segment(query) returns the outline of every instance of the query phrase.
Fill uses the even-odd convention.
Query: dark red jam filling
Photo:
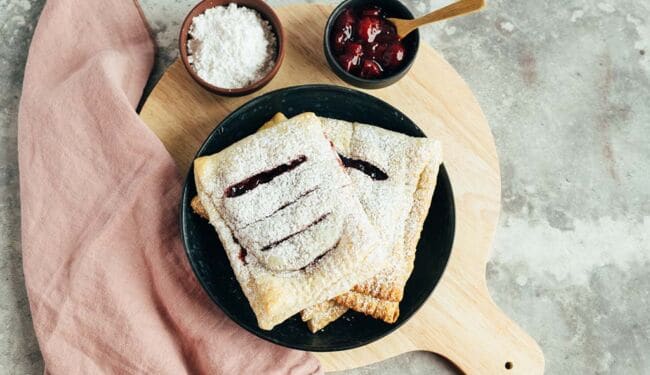
[[[313,222],[308,225],[302,229],[283,238],[267,245],[262,248],[261,251],[267,251],[287,240],[303,232],[316,225],[322,221],[332,213],[328,213],[321,216]]]
[[[265,171],[259,173],[242,181],[227,188],[224,195],[229,198],[240,196],[262,184],[268,183],[269,182],[280,175],[296,168],[307,160],[306,156],[302,155],[297,158],[287,163],[279,165],[272,169]]]
[[[233,240],[239,247],[240,245],[240,250],[238,256],[238,257],[243,264],[246,265],[247,265],[247,261],[245,259],[247,255],[247,251],[246,249],[242,247],[237,238],[233,235]]]
[[[336,58],[340,66],[346,71],[359,77],[368,79],[384,77],[399,69],[405,61],[406,51],[397,34],[394,25],[386,19],[387,15],[383,9],[377,6],[365,6],[358,9],[346,8],[335,21],[330,42]]]
[[[329,249],[327,250],[322,254],[317,257],[311,262],[305,266],[299,269],[300,271],[304,270],[309,267],[315,265],[319,261],[332,250],[338,247],[340,240],[340,238],[335,245]]]
[[[243,228],[245,228],[251,225],[267,219],[271,217],[280,211],[298,202],[303,198],[309,195],[318,189],[318,187],[314,187],[316,188],[309,189],[296,198],[296,200],[287,203],[282,205],[270,214],[245,225]]]
[[[301,194],[302,195],[298,196],[296,200],[294,201],[289,202],[281,206],[275,211],[271,214],[264,218],[267,218],[271,216],[272,216],[276,213],[296,203],[303,198],[307,196],[316,190],[318,188],[311,188],[313,189],[309,189]]]
[[[344,156],[339,154],[339,156],[343,163],[345,167],[349,168],[353,168],[358,170],[364,173],[374,180],[380,181],[388,179],[388,175],[380,169],[374,165],[366,161],[356,159],[348,158]]]
[[[245,265],[247,265],[247,263],[245,259],[247,255],[247,250],[242,247],[240,248],[239,257],[240,261]]]

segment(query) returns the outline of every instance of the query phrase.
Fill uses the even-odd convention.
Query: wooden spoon
[[[414,30],[423,25],[473,12],[481,9],[485,4],[485,0],[461,0],[423,16],[415,19],[408,19],[386,18],[395,25],[399,38],[402,39]]]

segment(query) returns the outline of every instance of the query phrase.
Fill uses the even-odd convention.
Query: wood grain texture
[[[428,136],[442,140],[444,147],[444,160],[454,189],[457,222],[454,245],[447,269],[432,295],[420,311],[396,332],[370,345],[348,351],[316,354],[328,370],[340,370],[362,366],[415,350],[433,351],[449,359],[465,372],[471,374],[542,374],[544,367],[544,356],[537,344],[492,302],[486,285],[485,270],[500,210],[500,177],[498,159],[492,135],[480,108],[471,91],[451,66],[430,47],[422,45],[416,62],[407,76],[395,85],[370,93],[396,106],[422,128]],[[180,62],[174,63],[163,76],[143,106],[140,116],[161,140],[177,162],[182,174],[187,170],[197,149],[214,127],[229,113],[253,97],[282,87],[312,83],[328,83],[344,85],[329,69],[322,51],[322,31],[331,7],[312,4],[290,6],[277,9],[287,35],[286,58],[276,78],[263,90],[250,96],[239,98],[225,98],[212,95],[194,83]],[[506,362],[512,363],[512,369],[506,369]]]

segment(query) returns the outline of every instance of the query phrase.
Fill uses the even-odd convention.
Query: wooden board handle
[[[491,299],[484,284],[478,289],[464,287],[466,292],[461,292],[460,285],[452,285],[445,283],[435,294],[449,294],[436,296],[425,308],[438,310],[439,314],[425,314],[435,320],[428,319],[407,326],[412,335],[416,332],[431,332],[432,337],[422,337],[417,346],[421,349],[434,352],[448,359],[467,374],[488,374],[527,375],[544,374],[544,356],[536,342],[515,323],[502,312]],[[445,301],[444,305],[437,301]]]

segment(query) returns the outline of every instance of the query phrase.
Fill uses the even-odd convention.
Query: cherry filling
[[[340,243],[340,239],[339,239],[334,246],[329,249],[322,254],[315,258],[313,261],[298,270],[302,271],[311,266],[317,263],[326,255],[332,250],[338,247],[339,243]]]
[[[247,265],[247,263],[245,259],[247,255],[247,250],[242,247],[241,249],[240,247],[239,257],[240,261],[245,265]]]
[[[260,249],[260,251],[267,251],[278,245],[283,242],[288,240],[293,237],[303,232],[316,225],[322,221],[332,213],[328,213],[321,216],[313,222],[308,225],[302,229],[283,238],[267,245]]]
[[[229,198],[240,196],[262,184],[267,183],[282,174],[290,171],[296,168],[307,160],[307,156],[301,155],[299,157],[287,163],[279,165],[272,169],[265,171],[259,173],[227,188],[224,195]]]
[[[244,247],[242,247],[237,238],[233,235],[233,240],[239,247],[240,245],[240,250],[238,256],[238,257],[243,264],[246,265],[248,264],[245,258],[246,258],[247,254],[248,254],[247,251]]]
[[[406,55],[406,51],[396,32],[395,26],[386,19],[387,15],[383,9],[374,5],[369,5],[357,9],[347,8],[339,15],[334,24],[330,42],[339,65],[346,71],[362,78],[371,79],[385,77],[398,70],[403,65]]]
[[[374,165],[366,161],[361,160],[357,159],[348,158],[340,154],[339,156],[343,163],[345,167],[349,168],[353,168],[358,170],[364,173],[374,180],[380,181],[388,179],[388,175],[380,169]]]
[[[318,188],[311,188],[313,189],[309,189],[303,193],[294,201],[289,202],[281,206],[271,214],[264,218],[265,219],[286,208],[296,203],[301,199],[305,197],[315,191]]]

